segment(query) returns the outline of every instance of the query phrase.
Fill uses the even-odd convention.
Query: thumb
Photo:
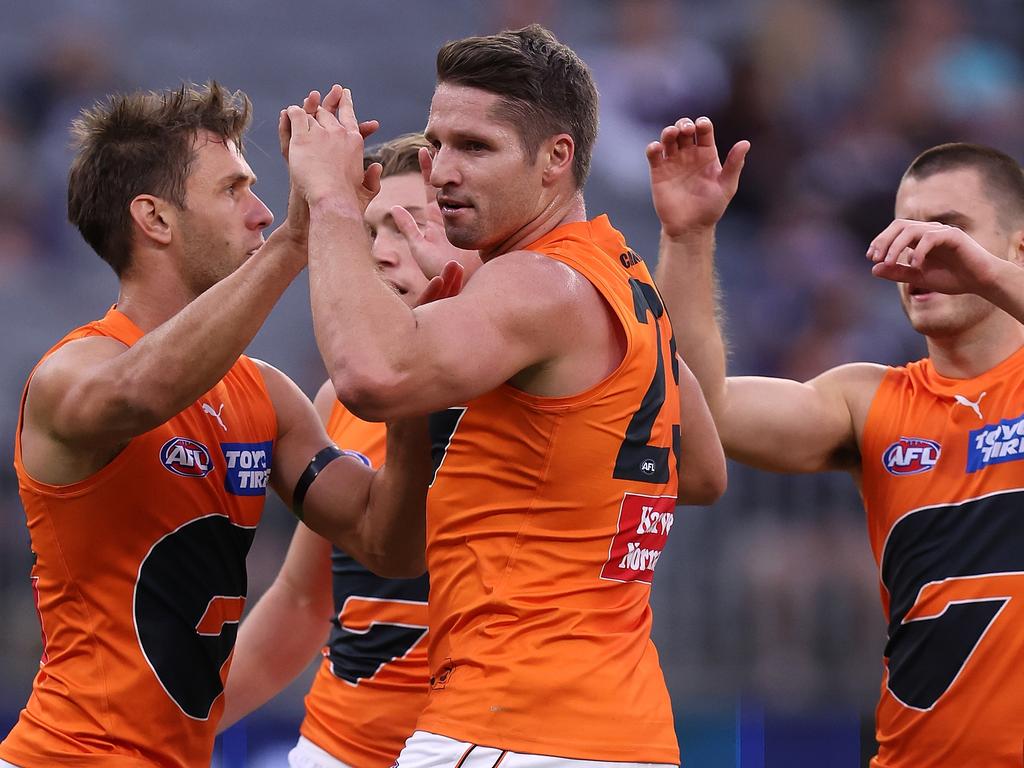
[[[433,159],[428,148],[419,148],[418,157],[421,172],[424,182],[429,189],[433,187],[430,180],[432,172]]]
[[[363,186],[375,197],[379,192],[381,187],[382,165],[378,162],[374,162],[364,171],[363,182]]]
[[[746,157],[751,147],[750,141],[743,140],[736,143],[731,149],[728,154],[722,169],[722,178],[734,192],[738,185],[740,174],[745,163]]]
[[[287,108],[286,112],[290,125],[290,142],[295,140],[298,135],[302,135],[308,132],[309,128],[308,123],[309,116],[300,106],[292,105]]]

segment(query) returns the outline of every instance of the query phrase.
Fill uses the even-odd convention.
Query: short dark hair
[[[978,171],[986,193],[996,206],[1003,224],[1011,228],[1019,226],[1024,216],[1024,172],[1018,162],[1003,152],[984,145],[957,142],[943,144],[927,149],[914,159],[904,174],[904,178],[925,179],[937,173],[969,168]]]
[[[382,163],[382,178],[409,173],[420,174],[419,151],[423,147],[429,150],[431,146],[422,133],[407,133],[399,136],[391,140],[367,149],[364,155],[364,168],[375,162]]]
[[[121,276],[130,261],[132,227],[128,206],[139,194],[151,194],[168,200],[184,209],[186,184],[194,156],[194,140],[200,131],[207,131],[243,149],[243,136],[251,118],[251,101],[242,91],[229,92],[213,80],[203,85],[185,84],[174,90],[114,94],[82,111],[71,127],[76,152],[68,178],[68,217],[89,245]]]
[[[441,48],[437,57],[437,81],[476,88],[498,95],[503,102],[497,114],[517,128],[528,156],[534,160],[542,141],[555,134],[568,133],[575,143],[573,170],[577,188],[582,188],[587,178],[598,125],[598,94],[589,69],[574,51],[558,41],[550,31],[536,23],[521,29],[482,37],[471,37],[448,43]]]

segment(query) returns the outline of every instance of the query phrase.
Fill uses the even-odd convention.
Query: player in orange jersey
[[[339,399],[359,415],[376,419],[459,407],[428,501],[428,567],[430,575],[430,696],[397,765],[402,767],[467,765],[638,764],[677,764],[679,759],[670,702],[650,635],[649,591],[653,572],[674,521],[675,500],[710,502],[725,488],[724,459],[697,383],[676,357],[672,326],[644,263],[604,216],[587,221],[582,192],[596,130],[597,94],[585,64],[548,32],[537,26],[449,43],[438,55],[438,80],[425,133],[435,152],[420,153],[437,193],[448,238],[457,247],[479,249],[483,262],[459,296],[412,310],[373,279],[355,191],[360,186],[362,145],[349,93],[343,90],[338,114],[290,107],[292,184],[310,203],[311,296],[317,337]]]
[[[35,559],[31,576],[44,637],[43,659],[27,706],[0,748],[0,758],[18,766],[197,766],[209,763],[235,636],[246,595],[245,559],[269,484],[308,525],[383,573],[415,575],[423,571],[423,505],[430,470],[425,424],[410,420],[388,433],[389,468],[375,472],[353,459],[340,460],[311,404],[289,379],[269,365],[241,355],[278,298],[306,263],[306,215],[300,200],[288,221],[263,242],[273,216],[252,190],[256,179],[241,151],[250,112],[248,97],[213,85],[165,92],[117,95],[83,113],[74,126],[78,146],[69,177],[69,215],[87,241],[118,273],[118,302],[103,318],[73,331],[50,350],[31,373],[21,405],[14,460]]]
[[[428,673],[426,646],[428,578],[386,579],[373,575],[345,552],[303,526],[298,526],[279,576],[241,624],[226,693],[222,729],[270,699],[301,672],[321,647],[324,657],[306,700],[306,712],[298,745],[290,752],[289,763],[296,768],[387,768],[394,762],[426,702]],[[366,163],[381,162],[381,188],[363,214],[372,242],[372,254],[385,281],[413,307],[429,282],[408,245],[419,246],[422,237],[437,242],[445,238],[436,201],[428,197],[419,166],[418,150],[428,146],[422,134],[409,134],[367,152]],[[336,400],[334,386],[327,380],[313,401],[332,441],[348,450],[355,450],[369,466],[382,466],[385,458],[385,426],[356,418]],[[469,275],[480,262],[475,253],[450,249],[429,249],[434,261],[423,266],[432,272],[451,259],[461,262]],[[446,435],[445,424],[458,413],[440,412],[431,418],[433,430]],[[436,455],[443,455],[444,443],[434,444]]]
[[[877,768],[940,766],[999,768],[1021,765],[1024,742],[1024,667],[1024,523],[1019,512],[1024,495],[1024,182],[1020,165],[1002,153],[977,145],[949,144],[928,149],[910,164],[896,192],[896,221],[871,244],[874,274],[900,281],[899,294],[910,323],[926,338],[929,357],[899,368],[858,362],[834,368],[804,383],[760,377],[726,377],[712,259],[715,226],[736,189],[747,143],[739,143],[720,166],[711,121],[702,117],[668,126],[648,150],[655,204],[663,226],[658,281],[678,323],[680,351],[702,383],[726,451],[736,459],[764,469],[785,472],[850,471],[861,488],[888,626],[884,676],[877,713]]]

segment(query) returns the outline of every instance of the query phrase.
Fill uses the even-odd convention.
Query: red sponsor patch
[[[649,496],[627,493],[623,497],[618,520],[618,530],[609,547],[609,557],[600,574],[602,579],[626,582],[652,583],[655,566],[663,550],[674,521],[675,496]]]

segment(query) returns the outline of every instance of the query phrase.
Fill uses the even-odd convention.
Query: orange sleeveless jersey
[[[263,508],[277,421],[258,368],[243,356],[212,390],[166,423],[131,440],[113,461],[83,482],[53,487],[30,478],[21,461],[20,418],[14,462],[35,560],[32,577],[44,641],[44,653],[28,704],[0,749],[0,758],[21,766],[156,766],[186,768],[209,764],[223,702],[222,691],[246,594],[245,559]],[[113,308],[104,318],[69,333],[48,355],[69,341],[97,334],[131,345],[143,334],[127,317]]]
[[[332,554],[332,576],[335,612],[323,661],[305,700],[306,715],[301,727],[302,735],[343,762],[362,768],[389,768],[414,730],[416,719],[426,703],[428,671],[426,646],[428,577],[412,579],[384,579],[373,574],[336,547]],[[360,453],[371,466],[381,466],[385,457],[385,425],[362,421],[336,402],[327,425],[328,434],[340,447]]]
[[[646,267],[605,217],[559,227],[527,247],[573,267],[597,288],[621,323],[628,344],[623,362],[608,378],[574,397],[539,398],[505,385],[476,399],[450,420],[451,439],[428,498],[428,566],[430,574],[431,694],[417,728],[465,741],[514,751],[582,759],[675,763],[679,760],[670,701],[650,634],[649,592],[654,568],[672,526],[676,492],[679,425],[678,377],[671,326]]]
[[[876,768],[918,768],[928,766],[993,768],[1021,766],[1024,761],[1024,472],[1024,348],[993,369],[973,379],[957,380],[939,376],[928,359],[888,371],[874,398],[864,430],[862,488],[872,546],[880,571],[882,603],[889,623],[877,724],[879,752],[871,764]]]

